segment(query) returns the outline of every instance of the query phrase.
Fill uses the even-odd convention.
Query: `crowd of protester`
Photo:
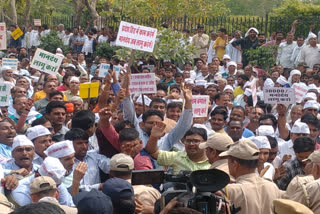
[[[132,175],[135,170],[145,170],[162,169],[169,173],[177,175],[182,170],[194,171],[199,170],[218,169],[228,174],[231,182],[222,190],[217,193],[227,202],[222,206],[240,214],[255,213],[320,213],[320,141],[319,137],[320,47],[312,26],[306,36],[294,34],[299,22],[295,21],[290,32],[276,32],[269,37],[252,27],[245,34],[239,31],[229,32],[223,28],[209,35],[205,34],[203,25],[197,25],[197,32],[193,35],[186,29],[182,35],[183,39],[195,47],[194,61],[179,65],[169,58],[157,61],[141,59],[131,64],[123,59],[96,56],[95,47],[101,43],[115,44],[117,31],[109,27],[99,30],[95,27],[65,29],[62,24],[50,30],[47,25],[31,26],[24,30],[24,35],[15,40],[9,35],[18,27],[13,25],[8,30],[8,49],[0,52],[1,58],[18,58],[18,69],[2,65],[0,83],[10,83],[10,105],[1,107],[0,134],[0,176],[1,180],[0,213],[120,213],[159,213],[156,203],[165,192],[182,188],[174,184],[150,185],[132,185]],[[69,51],[64,53],[59,47],[54,53],[64,58],[57,75],[46,74],[30,67],[34,51],[40,44],[40,38],[48,35],[50,31],[56,31],[63,44],[69,46]],[[265,103],[263,89],[272,87],[289,88],[296,83],[307,89],[301,101],[291,105]],[[246,52],[261,46],[277,46],[276,62],[269,72],[249,63]],[[134,95],[129,91],[131,73],[155,73],[157,93]],[[194,117],[192,109],[192,98],[196,95],[209,95],[208,114],[204,117]],[[99,82],[99,97],[83,99],[79,96],[80,83]],[[177,199],[173,199],[160,213],[200,213],[195,210],[177,206]],[[120,74],[109,68],[109,74],[102,78],[98,76],[101,62],[122,68]]]

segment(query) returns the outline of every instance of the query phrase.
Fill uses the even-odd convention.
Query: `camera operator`
[[[200,144],[199,147],[201,149],[205,149],[207,157],[211,166],[210,168],[215,168],[223,171],[229,175],[231,181],[234,182],[234,178],[230,175],[228,164],[228,158],[226,157],[219,157],[219,154],[225,151],[227,151],[230,145],[234,144],[232,138],[227,135],[219,133],[213,133],[206,142]]]
[[[228,164],[230,173],[237,181],[233,184],[229,184],[226,188],[226,194],[229,199],[235,208],[241,212],[239,213],[250,213],[273,214],[272,204],[273,200],[281,197],[281,192],[275,184],[260,177],[255,172],[258,162],[259,154],[260,152],[257,146],[249,139],[242,139],[230,146],[229,150],[220,154],[219,157],[224,157],[228,156]]]
[[[204,149],[199,149],[199,144],[207,140],[207,134],[205,129],[192,127],[192,128],[188,130],[182,139],[182,141],[185,146],[185,152],[181,151],[176,152],[171,150],[171,152],[159,150],[157,146],[158,141],[165,133],[165,129],[166,125],[162,122],[154,122],[149,139],[145,149],[153,158],[157,160],[158,164],[162,166],[168,166],[173,168],[173,173],[177,175],[180,170],[191,170],[191,171],[203,169],[209,169],[210,165]]]

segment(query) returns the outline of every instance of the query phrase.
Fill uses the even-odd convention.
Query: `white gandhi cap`
[[[56,143],[55,143],[48,147],[44,152],[47,156],[51,157],[60,158],[68,156],[74,153],[75,153],[74,147],[73,146],[73,142],[68,140],[64,141],[63,141]]]
[[[16,148],[20,146],[30,146],[34,147],[33,143],[24,135],[18,135],[13,139],[12,150],[12,151]]]
[[[30,138],[28,139],[33,140],[41,136],[50,135],[51,135],[51,133],[48,129],[41,125],[37,125],[37,126],[32,127],[27,130],[26,134],[27,138]]]

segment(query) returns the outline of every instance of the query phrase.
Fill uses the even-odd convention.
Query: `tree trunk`
[[[27,27],[31,24],[30,21],[31,4],[31,0],[26,0],[26,5],[24,13],[25,22],[25,26]]]
[[[12,14],[11,15],[12,24],[15,24],[16,26],[17,22],[17,15],[16,8],[16,4],[15,0],[10,0],[10,6]]]
[[[75,8],[76,14],[75,23],[73,23],[72,22],[73,26],[78,27],[80,26],[82,12],[85,7],[84,0],[73,0],[73,1]]]
[[[89,13],[93,20],[94,20],[98,19],[99,15],[97,11],[96,12],[96,8],[97,0],[84,0],[86,6],[89,12]]]

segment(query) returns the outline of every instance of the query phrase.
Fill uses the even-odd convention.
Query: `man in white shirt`
[[[58,27],[58,32],[57,33],[60,40],[62,40],[63,39],[65,35],[64,26],[63,24],[59,24]]]
[[[309,45],[305,46],[302,50],[301,53],[300,62],[303,62],[307,64],[309,66],[307,67],[313,68],[313,65],[316,64],[320,64],[320,49],[317,44],[317,37],[316,35],[312,33],[311,35],[309,34],[310,37],[309,41]]]
[[[290,60],[294,49],[297,45],[297,44],[294,40],[293,42],[294,36],[292,33],[288,33],[286,37],[286,41],[281,43],[279,46],[278,50],[277,63],[277,64],[281,64],[284,68],[293,68],[294,66],[294,62]]]
[[[72,29],[68,28],[65,30],[65,34],[63,38],[62,39],[64,45],[69,46],[69,41],[71,37],[73,34],[72,32],[71,34],[71,30]]]
[[[47,36],[50,32],[50,29],[47,28],[49,27],[45,24],[43,24],[41,28],[41,31],[40,36],[43,37]]]
[[[191,44],[196,48],[196,52],[194,56],[194,58],[198,58],[199,57],[201,53],[207,53],[207,46],[209,42],[209,36],[206,34],[204,34],[204,26],[199,24],[197,29],[198,33],[194,36],[193,36]]]
[[[30,33],[30,46],[33,47],[38,47],[36,46],[40,45],[40,35],[38,27],[39,28],[38,26],[34,26],[32,31]]]
[[[301,52],[303,48],[305,45],[304,37],[302,36],[298,36],[297,39],[296,43],[298,44],[294,47],[291,57],[290,61],[291,60],[294,64],[294,67],[298,67],[297,66],[300,60]]]
[[[294,159],[295,157],[295,153],[293,149],[293,142],[299,137],[305,136],[309,136],[310,132],[309,128],[307,124],[299,121],[296,121],[292,127],[291,131],[290,140],[282,144],[279,144],[279,150],[280,154],[279,155],[282,160],[285,155],[288,155],[288,159]]]
[[[101,34],[98,38],[98,43],[104,43],[108,42],[109,37],[108,36],[108,28],[104,28],[103,31],[102,36]]]

